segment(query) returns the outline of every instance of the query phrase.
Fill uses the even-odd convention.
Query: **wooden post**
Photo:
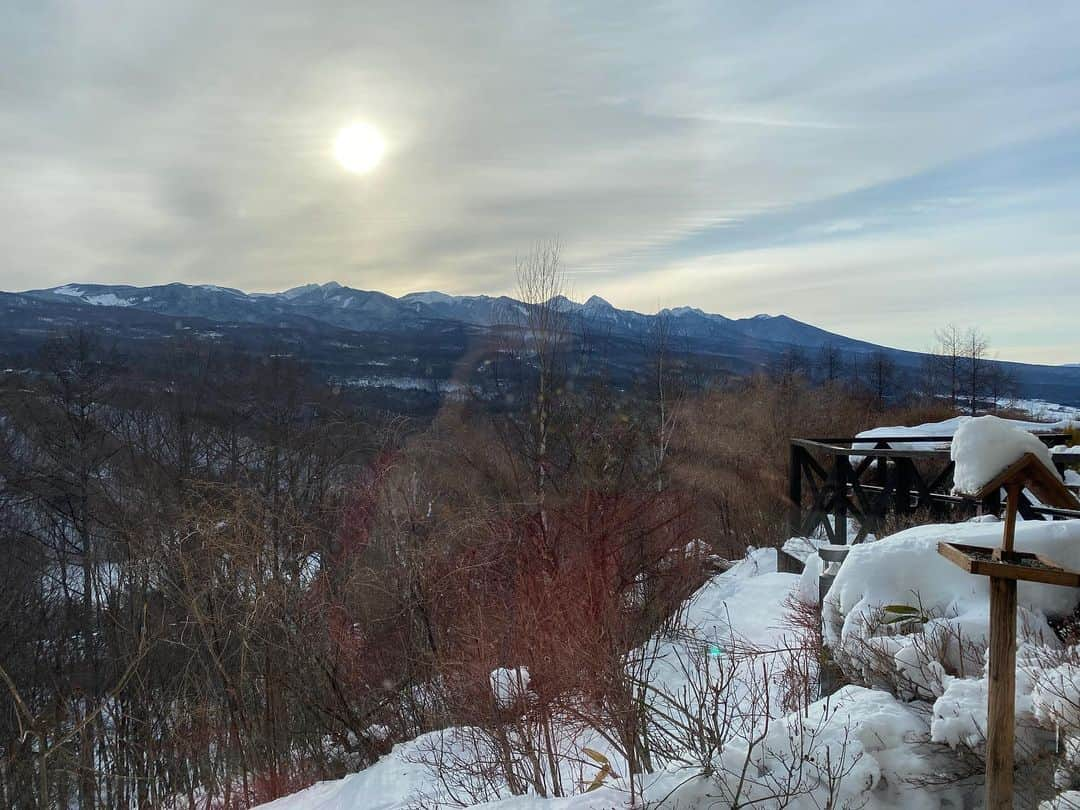
[[[839,454],[835,459],[834,467],[835,483],[836,484],[833,515],[834,523],[834,532],[833,543],[844,545],[848,544],[847,531],[847,518],[848,506],[847,489],[849,481],[853,478],[851,465],[848,457]]]
[[[990,576],[990,635],[987,736],[986,806],[988,810],[1011,810],[1013,803],[1015,720],[1015,669],[1016,647],[1017,581],[1011,578]],[[1017,483],[1006,484],[1007,500],[1003,544],[998,557],[1007,563],[1013,552],[1015,529],[1021,486]]]
[[[1003,541],[1003,554],[1007,555],[1013,552],[1016,521],[1022,488],[1020,484],[1014,483],[1006,484],[1007,500]]]
[[[800,536],[801,530],[802,475],[803,473],[801,455],[804,450],[793,442],[790,446],[789,465],[789,537]]]
[[[905,515],[911,512],[911,499],[910,492],[913,478],[914,464],[910,458],[895,458],[894,466],[895,489],[893,495],[895,512],[899,515]]]
[[[938,545],[938,552],[970,573],[988,576],[990,580],[990,642],[987,720],[986,807],[992,810],[1005,810],[1013,807],[1015,724],[1015,695],[1017,580],[1023,580],[1080,588],[1080,572],[1070,571],[1037,554],[1015,551],[1014,544],[1017,515],[1026,500],[1023,493],[1027,488],[1046,505],[1075,509],[1079,502],[1033,453],[1026,453],[978,491],[966,496],[987,504],[989,498],[998,499],[1002,486],[1007,492],[1006,512],[1002,546],[992,552],[988,561],[983,548],[942,541]],[[1035,569],[1025,566],[1025,561],[1037,562]]]
[[[1011,810],[1013,805],[1015,663],[1017,580],[1000,577],[990,577],[990,643],[986,793],[986,806],[988,810]]]

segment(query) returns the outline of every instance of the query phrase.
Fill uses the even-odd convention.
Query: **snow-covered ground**
[[[798,575],[775,573],[775,552],[770,549],[755,550],[729,571],[710,579],[688,602],[684,619],[686,633],[671,639],[658,638],[648,651],[655,659],[650,680],[658,693],[674,697],[692,690],[685,664],[702,648],[719,659],[743,645],[778,646],[785,635],[791,632],[785,621],[785,602],[798,584]],[[432,770],[420,762],[433,747],[454,746],[456,729],[433,732],[398,746],[371,767],[340,780],[325,782],[263,806],[264,810],[406,810],[422,797],[438,797],[444,788]],[[481,806],[520,810],[559,810],[571,807],[578,810],[624,806],[628,795],[625,785],[617,779],[607,786],[589,793],[558,800],[529,797],[511,797]],[[688,778],[680,767],[658,773],[648,779],[647,794],[660,797]],[[502,700],[527,684],[526,676],[513,670],[498,670],[492,674],[493,687]],[[598,735],[578,740],[612,758],[616,774],[625,766]],[[596,773],[595,765],[586,770]]]
[[[925,786],[951,769],[951,747],[978,743],[985,715],[986,685],[984,670],[988,611],[987,580],[964,572],[936,553],[939,539],[988,546],[1000,544],[1001,523],[985,522],[923,526],[853,548],[822,608],[825,638],[841,656],[858,653],[867,656],[866,686],[849,685],[790,714],[779,704],[785,676],[800,652],[793,644],[790,597],[800,590],[800,576],[776,573],[771,550],[752,551],[744,561],[705,584],[686,604],[685,633],[655,639],[649,679],[657,705],[710,698],[687,663],[704,648],[716,666],[707,670],[717,691],[700,716],[725,719],[727,738],[712,750],[709,771],[697,761],[699,752],[675,752],[640,784],[639,801],[686,810],[730,806],[735,794],[753,806],[776,807],[770,793],[788,791],[795,808],[836,806],[948,808],[977,804],[982,787],[972,782]],[[1080,671],[1047,622],[1075,610],[1080,591],[1022,582],[1019,592],[1022,677],[1018,681],[1017,720],[1033,731],[1023,738],[1035,747],[1079,709],[1069,696],[1080,694]],[[265,810],[406,810],[426,798],[426,806],[456,806],[438,801],[444,788],[431,767],[423,763],[425,751],[456,746],[459,729],[450,728],[399,745],[372,767],[338,781],[326,782],[264,806]],[[473,806],[504,810],[595,810],[628,806],[629,793],[626,778],[610,778],[594,791],[557,799],[507,795]],[[1080,521],[1022,523],[1017,530],[1016,547],[1041,552],[1067,566],[1080,569]],[[493,687],[500,693],[528,688],[524,673],[507,670],[493,673]],[[577,738],[610,758],[617,776],[625,765],[598,735]],[[886,622],[885,605],[912,607],[910,621]],[[596,765],[584,766],[576,782],[584,787]],[[1069,731],[1062,744],[1080,746]],[[802,580],[817,576],[809,567]]]
[[[940,540],[994,548],[1002,542],[1002,523],[985,516],[966,523],[924,525],[852,547],[821,607],[821,634],[833,660],[854,683],[814,701],[821,656],[799,604],[816,603],[821,562],[811,541],[800,540],[809,556],[803,575],[776,573],[774,550],[753,550],[733,568],[712,578],[687,601],[679,629],[664,631],[628,658],[644,680],[656,742],[652,773],[627,781],[627,764],[602,728],[556,729],[556,747],[567,755],[562,781],[579,792],[561,799],[510,795],[495,777],[472,806],[503,810],[595,810],[636,805],[697,810],[736,806],[773,807],[960,808],[981,805],[982,787],[976,778],[985,734],[989,600],[989,579],[967,573],[937,553]],[[1044,807],[1068,807],[1080,783],[1080,644],[1054,629],[1077,619],[1080,590],[1023,581],[1018,587],[1017,758],[1031,770],[1019,778],[1020,791],[1045,801]],[[265,810],[403,810],[416,807],[466,806],[448,785],[445,762],[464,763],[479,750],[469,728],[447,728],[401,744],[368,769],[264,805]],[[954,423],[958,482],[976,488],[1025,452],[1035,452],[1051,467],[1050,455],[1025,424],[988,417]],[[1080,520],[1022,522],[1016,527],[1015,548],[1038,553],[1065,567],[1080,571]],[[491,672],[493,698],[508,711],[528,700],[529,673],[521,667]]]
[[[1069,421],[1080,424],[1080,406],[1063,405],[1042,400],[1024,399],[1018,399],[1008,403],[1011,408],[1025,412],[1034,419],[1043,422],[1058,422]]]

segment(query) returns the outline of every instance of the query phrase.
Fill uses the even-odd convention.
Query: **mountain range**
[[[375,386],[382,380],[415,388],[417,379],[447,380],[459,373],[458,362],[490,334],[519,325],[528,306],[508,296],[456,296],[434,291],[412,293],[396,298],[381,292],[355,289],[334,282],[305,285],[277,293],[249,293],[228,287],[174,283],[152,286],[112,285],[81,283],[0,295],[0,352],[9,354],[32,345],[60,329],[83,326],[100,329],[128,340],[171,339],[180,331],[205,339],[240,343],[252,350],[272,345],[316,363],[329,376]],[[618,356],[640,355],[642,344],[663,319],[681,352],[708,360],[711,369],[732,374],[750,373],[793,353],[810,363],[827,345],[857,364],[878,352],[885,352],[899,371],[914,372],[925,358],[919,353],[890,348],[836,334],[780,314],[733,319],[691,307],[668,308],[654,315],[619,309],[595,294],[582,304],[560,296],[554,301],[581,330],[603,335]],[[1080,366],[1051,366],[1002,362],[1016,380],[1021,396],[1080,405]],[[615,362],[631,377],[633,361]]]

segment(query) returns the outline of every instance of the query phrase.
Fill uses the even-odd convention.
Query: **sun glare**
[[[380,162],[386,150],[386,143],[376,127],[366,123],[354,123],[340,130],[334,140],[334,156],[342,167],[352,173],[366,173],[372,171]]]

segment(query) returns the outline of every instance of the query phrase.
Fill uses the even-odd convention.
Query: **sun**
[[[341,166],[349,172],[361,174],[372,171],[381,161],[386,151],[386,143],[379,131],[368,123],[358,122],[349,125],[340,130],[334,139],[334,156]]]

